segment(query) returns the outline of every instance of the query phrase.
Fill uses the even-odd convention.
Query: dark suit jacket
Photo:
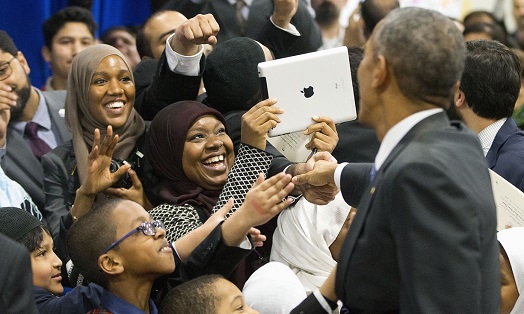
[[[397,145],[376,174],[374,180],[370,183],[370,171],[373,164],[349,164],[344,167],[341,178],[341,191],[348,205],[357,206],[358,210],[344,243],[338,262],[336,278],[336,294],[352,313],[498,313],[500,294],[500,272],[498,260],[498,245],[496,237],[496,212],[486,163],[477,137],[461,124],[451,125],[444,113],[439,113],[423,120],[413,127]],[[323,313],[317,308],[308,306],[303,302],[292,313]]]
[[[36,308],[32,286],[32,275],[31,264],[27,248],[0,233],[0,308],[2,313],[15,314],[22,314],[38,313]]]
[[[367,128],[363,126],[357,121],[350,121],[341,123],[336,126],[339,139],[339,141],[332,153],[333,157],[335,157],[339,163],[342,162],[373,162],[380,146],[375,130],[371,128]]]
[[[6,154],[2,160],[1,165],[7,176],[21,185],[31,197],[33,201],[42,212],[45,205],[45,198],[43,188],[43,169],[39,159],[34,156],[30,147],[19,133],[8,125],[6,145]],[[59,131],[62,143],[71,139],[71,135],[66,126],[64,118],[59,116],[59,110],[64,108],[66,91],[45,91],[43,93],[52,123]]]
[[[151,121],[159,111],[168,105],[178,101],[187,100],[195,100],[198,94],[202,76],[205,66],[205,57],[203,56],[200,62],[200,72],[198,76],[186,76],[172,72],[169,68],[166,57],[164,52],[159,60],[153,59],[146,59],[141,61],[137,66],[133,74],[134,76],[136,93],[134,106],[144,120]]]
[[[269,19],[273,12],[273,0],[254,0],[250,8],[246,28],[246,32],[245,36],[257,40],[271,49],[277,59],[278,58],[315,51],[322,45],[322,38],[320,29],[308,11],[303,1],[299,1],[299,7],[291,22],[301,34],[301,36],[295,36],[281,30],[273,25]],[[212,13],[220,27],[220,31],[217,36],[218,41],[222,42],[229,39],[241,36],[240,27],[236,18],[236,9],[226,0],[205,0],[200,4],[195,4],[190,0],[170,0],[162,9],[177,10],[189,18],[201,13],[203,14]]]
[[[524,191],[524,132],[519,129],[513,119],[509,117],[498,132],[486,156],[489,168],[491,169],[518,188],[522,191]]]

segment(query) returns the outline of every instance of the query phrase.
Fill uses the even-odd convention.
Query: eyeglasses
[[[12,71],[12,67],[10,63],[15,59],[17,58],[15,57],[12,58],[12,59],[4,63],[0,64],[0,81],[2,81],[6,79],[11,75]]]
[[[161,229],[165,229],[164,223],[159,220],[154,220],[156,221],[146,222],[142,223],[141,225],[128,233],[116,241],[114,242],[104,250],[103,254],[104,254],[116,247],[118,245],[127,238],[134,234],[138,232],[142,232],[144,235],[148,236],[152,236],[156,235],[156,228]]]

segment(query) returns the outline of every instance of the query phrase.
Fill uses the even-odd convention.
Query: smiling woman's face
[[[88,93],[88,106],[90,114],[100,123],[106,126],[110,125],[117,129],[125,125],[133,107],[135,96],[135,88],[130,71],[125,62],[118,55],[111,55],[106,57],[101,61],[92,77]]]
[[[221,190],[226,183],[228,174],[234,162],[234,148],[231,139],[225,131],[225,127],[222,122],[212,115],[204,115],[197,120],[189,129],[186,136],[182,160],[182,166],[186,177],[206,190]]]

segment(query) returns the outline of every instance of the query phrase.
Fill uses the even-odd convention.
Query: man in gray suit
[[[337,266],[320,289],[310,296],[291,313],[326,313],[340,299],[351,313],[498,313],[500,301],[500,274],[496,233],[496,213],[487,166],[478,138],[461,123],[451,124],[444,111],[458,86],[464,66],[465,45],[460,32],[450,19],[435,11],[418,8],[402,8],[390,12],[375,28],[367,44],[363,60],[358,70],[360,93],[359,121],[375,129],[381,145],[373,164],[338,164],[328,161],[330,154],[324,153],[315,154],[312,171],[292,179],[297,184],[339,187],[346,202],[358,209],[341,250]]]
[[[31,86],[29,76],[30,68],[22,52],[18,50],[11,37],[4,31],[0,31],[0,103],[11,105],[11,120],[9,124],[7,134],[6,153],[2,160],[1,165],[8,177],[17,182],[26,190],[40,210],[44,210],[45,198],[43,188],[43,171],[40,161],[41,155],[70,139],[70,134],[65,125],[63,114],[65,98],[65,91],[42,92],[38,88]],[[38,144],[34,144],[30,138],[29,129],[30,124],[35,125]]]

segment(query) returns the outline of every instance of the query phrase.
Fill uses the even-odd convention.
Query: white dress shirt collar
[[[394,148],[409,131],[418,123],[424,119],[430,116],[438,113],[444,110],[440,108],[435,108],[421,111],[413,114],[402,120],[396,124],[387,132],[382,141],[375,159],[375,167],[377,172],[390,154]]]
[[[485,156],[486,156],[491,147],[496,136],[503,124],[506,122],[507,118],[503,118],[491,124],[487,127],[482,130],[478,135],[479,139],[481,143],[484,155]]]

